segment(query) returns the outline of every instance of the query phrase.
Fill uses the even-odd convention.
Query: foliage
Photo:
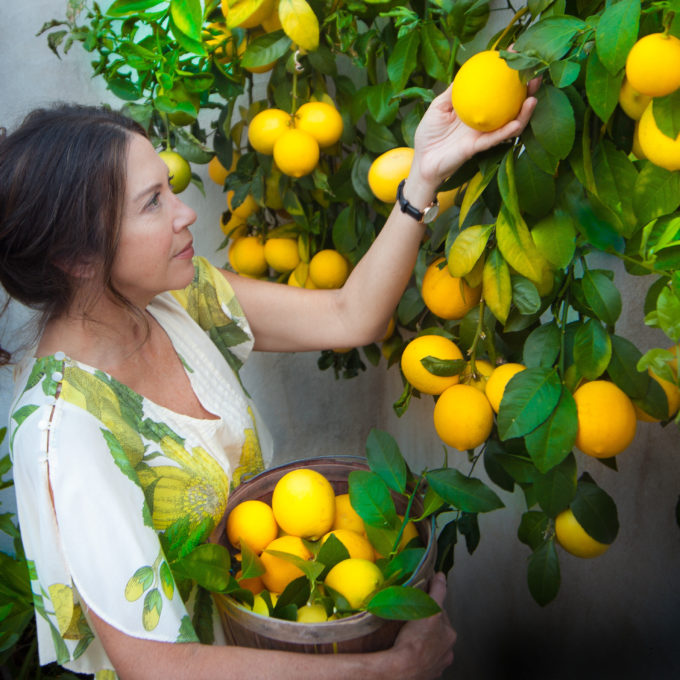
[[[479,452],[470,452],[471,470],[481,459],[490,481],[505,491],[521,488],[527,504],[517,535],[529,547],[528,586],[540,605],[553,600],[559,589],[559,560],[554,537],[554,517],[570,505],[589,534],[611,543],[618,528],[615,505],[591,476],[582,472],[583,460],[574,445],[578,425],[572,392],[583,381],[601,378],[613,381],[639,406],[668,425],[667,398],[647,369],[676,384],[680,334],[680,172],[670,172],[632,154],[635,124],[617,105],[627,54],[640,35],[666,30],[680,36],[680,0],[533,0],[517,9],[508,4],[510,20],[504,29],[489,37],[490,3],[483,0],[437,0],[411,3],[323,0],[279,0],[280,29],[268,33],[235,25],[244,17],[242,4],[257,9],[263,2],[227,2],[229,37],[214,26],[225,21],[217,1],[183,0],[116,0],[106,9],[71,0],[68,18],[45,24],[49,46],[57,53],[78,41],[93,56],[92,68],[160,146],[172,147],[193,163],[206,163],[215,153],[225,168],[239,161],[224,183],[236,207],[251,194],[261,209],[248,218],[248,230],[256,235],[297,235],[304,264],[318,249],[334,247],[355,264],[375,238],[392,207],[374,198],[366,177],[376,156],[398,146],[412,146],[415,127],[430,100],[451,81],[464,58],[492,46],[526,79],[541,76],[537,109],[521,137],[470,160],[441,189],[465,186],[457,203],[437,219],[421,248],[412,283],[398,306],[398,328],[390,340],[361,349],[370,363],[397,364],[407,338],[415,333],[436,332],[451,336],[471,360],[516,361],[529,367],[509,383],[493,432]],[[343,117],[344,129],[339,145],[323,152],[315,172],[296,180],[276,172],[271,158],[247,146],[247,125],[260,110],[275,107],[291,112],[310,99],[332,100]],[[439,561],[449,568],[458,532],[472,549],[480,539],[475,513],[498,508],[495,493],[454,468],[426,473],[427,487],[461,513],[440,532]],[[420,286],[427,264],[444,254],[451,273],[483,286],[482,301],[461,320],[446,321],[431,314],[420,297]],[[620,264],[647,287],[644,323],[660,330],[675,348],[642,351],[615,331],[623,306],[616,276],[622,275]],[[350,378],[365,367],[358,350],[322,353],[318,365]],[[669,136],[680,134],[679,92],[660,98],[654,109],[658,126]],[[401,415],[418,394],[407,382],[394,408]],[[279,195],[281,207],[271,208],[270,191]],[[615,469],[614,458],[602,462]]]

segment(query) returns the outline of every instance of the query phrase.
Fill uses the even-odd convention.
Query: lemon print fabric
[[[148,309],[168,335],[183,365],[191,388],[211,418],[198,419],[173,411],[134,392],[108,374],[58,352],[43,358],[28,357],[17,369],[17,387],[11,407],[10,444],[20,526],[31,580],[42,663],[55,661],[75,672],[115,678],[102,644],[84,616],[86,606],[116,628],[136,637],[167,642],[223,642],[223,635],[210,599],[191,582],[174,580],[171,564],[205,541],[223,516],[230,489],[263,469],[272,456],[271,438],[237,375],[253,346],[252,334],[234,293],[220,272],[202,258],[195,258],[195,278],[186,289],[158,296]]]

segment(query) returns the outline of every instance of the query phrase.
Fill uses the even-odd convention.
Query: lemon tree
[[[499,116],[483,124],[491,129],[517,113],[530,79],[541,76],[535,112],[522,135],[471,159],[438,189],[444,208],[423,240],[412,281],[397,307],[395,330],[382,344],[320,354],[318,367],[347,378],[358,374],[369,362],[401,373],[403,388],[393,403],[398,416],[426,394],[433,412],[442,397],[420,389],[417,376],[464,387],[488,375],[480,394],[492,407],[490,434],[466,453],[455,452],[457,441],[440,426],[453,449],[450,468],[428,476],[428,486],[458,508],[455,518],[440,527],[441,566],[449,569],[458,535],[472,552],[480,539],[477,514],[501,508],[489,487],[480,488],[466,473],[482,461],[492,484],[508,493],[520,488],[528,506],[519,521],[519,539],[529,548],[528,587],[540,605],[552,601],[559,588],[560,537],[556,534],[557,518],[569,508],[586,535],[606,546],[614,541],[619,524],[612,499],[584,469],[593,456],[614,470],[638,429],[676,421],[680,332],[680,108],[680,5],[678,0],[616,0],[588,5],[537,0],[514,8],[505,26],[490,25],[491,3],[470,0],[418,3],[313,1],[116,0],[104,10],[94,2],[44,26],[49,46],[59,54],[78,42],[91,53],[93,69],[148,132],[157,148],[175,151],[192,165],[213,163],[212,173],[231,199],[221,221],[225,262],[236,245],[266,244],[271,237],[297,240],[299,263],[292,251],[284,266],[270,264],[255,246],[244,259],[257,262],[257,275],[298,286],[316,287],[311,263],[317,253],[336,251],[350,269],[371,245],[393,207],[396,188],[411,166],[415,128],[430,101],[453,82],[454,104],[472,126],[479,111]],[[657,329],[665,340],[644,352],[619,331],[623,305],[615,261],[639,280],[645,300],[641,324]],[[604,415],[615,450],[592,444],[593,417],[579,406],[584,393],[615,387],[619,406]],[[452,313],[431,300],[433,263],[443,282],[457,281],[464,305]],[[454,343],[462,356],[409,355],[412,340],[435,335]],[[275,110],[286,130],[258,131],[261,113]],[[399,542],[394,534],[383,536],[380,553],[388,556]],[[471,415],[487,424],[485,401]],[[370,539],[378,527],[361,515]],[[508,365],[524,368],[500,381]],[[388,533],[397,531],[398,518],[389,517]],[[255,209],[236,213],[251,198]],[[477,503],[461,503],[471,493]]]

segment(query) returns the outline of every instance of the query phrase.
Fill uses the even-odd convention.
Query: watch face
[[[439,204],[434,204],[436,205],[429,206],[423,211],[422,222],[425,223],[429,223],[433,221],[437,216],[439,212]]]

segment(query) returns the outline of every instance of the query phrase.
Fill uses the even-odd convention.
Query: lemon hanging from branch
[[[313,51],[317,49],[319,44],[319,22],[310,5],[304,0],[280,0],[279,7],[279,17],[284,31],[294,44],[306,51]]]

